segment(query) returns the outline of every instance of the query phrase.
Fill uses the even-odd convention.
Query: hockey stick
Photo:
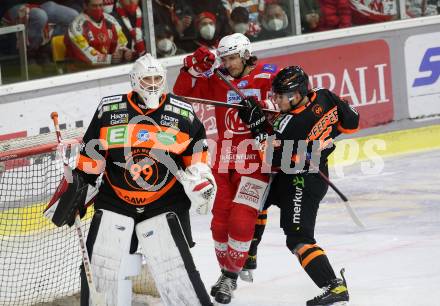
[[[360,228],[364,229],[365,227],[357,216],[353,209],[352,208],[347,197],[335,186],[325,174],[317,168],[319,174],[326,182],[339,196],[342,200],[347,210],[347,211],[355,224],[359,226]],[[217,69],[216,69],[214,73],[222,80],[227,84],[229,88],[235,92],[241,99],[245,99],[246,98],[244,94],[229,80],[227,78],[224,74]],[[316,168],[313,164],[312,167]]]
[[[224,102],[217,101],[206,99],[202,99],[184,96],[178,96],[187,102],[191,103],[195,103],[207,105],[217,106],[229,108],[242,109],[246,108],[245,106],[238,104],[231,104]],[[272,113],[278,113],[280,112],[276,110],[266,109],[261,109],[265,112]]]
[[[89,289],[91,299],[94,305],[102,306],[106,306],[105,297],[102,293],[97,292],[96,288],[93,281],[93,277],[91,268],[90,261],[83,234],[81,228],[81,224],[79,215],[77,213],[74,224],[78,235],[83,264]],[[62,146],[62,139],[59,125],[58,120],[58,116],[57,112],[51,112],[51,118],[53,121],[56,133],[58,143]],[[63,161],[64,167],[64,174],[68,182],[72,182],[72,173],[71,169],[68,164],[64,158],[64,153],[60,152]]]

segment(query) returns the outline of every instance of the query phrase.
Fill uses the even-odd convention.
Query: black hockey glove
[[[248,97],[241,100],[240,105],[245,106],[244,108],[238,110],[238,115],[240,118],[247,126],[251,131],[254,137],[262,138],[262,134],[267,134],[268,123],[265,115],[261,108],[258,104],[253,97]]]
[[[78,171],[75,168],[72,172],[72,182],[68,184],[64,177],[57,191],[59,199],[55,201],[47,207],[44,212],[44,215],[52,221],[56,226],[60,227],[66,224],[71,227],[74,224],[76,215],[79,214],[81,219],[86,213],[87,208],[85,207],[85,203],[87,195],[88,185]]]

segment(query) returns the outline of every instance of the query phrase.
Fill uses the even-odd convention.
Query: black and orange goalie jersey
[[[102,100],[84,136],[77,167],[88,179],[91,184],[103,172],[103,182],[99,189],[97,203],[105,203],[130,212],[144,212],[160,210],[175,205],[180,205],[187,209],[191,203],[185,194],[183,187],[175,178],[176,171],[198,162],[207,162],[208,156],[204,127],[195,115],[191,105],[170,94],[162,96],[159,107],[155,109],[146,109],[135,92],[131,92],[127,94],[107,97]]]

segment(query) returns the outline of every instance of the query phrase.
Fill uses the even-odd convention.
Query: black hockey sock
[[[248,254],[250,256],[256,256],[259,243],[260,243],[266,226],[267,220],[267,210],[264,210],[260,212],[256,221],[253,239],[252,240]]]
[[[296,253],[300,262],[300,263],[306,272],[319,288],[326,286],[332,280],[336,278],[334,271],[328,259],[323,250],[319,246],[315,245],[306,245],[299,249]]]

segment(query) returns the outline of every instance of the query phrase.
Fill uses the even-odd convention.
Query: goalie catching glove
[[[44,216],[53,222],[56,226],[60,227],[66,224],[69,226],[73,226],[77,213],[82,218],[86,213],[87,208],[85,206],[88,189],[88,185],[75,168],[72,172],[72,182],[69,184],[64,176],[62,180],[51,200],[44,211]]]
[[[189,166],[184,170],[178,170],[176,176],[184,188],[186,194],[191,201],[192,205],[196,207],[197,214],[206,215],[210,210],[214,201],[217,189],[215,180],[208,165],[204,163],[197,163]]]

